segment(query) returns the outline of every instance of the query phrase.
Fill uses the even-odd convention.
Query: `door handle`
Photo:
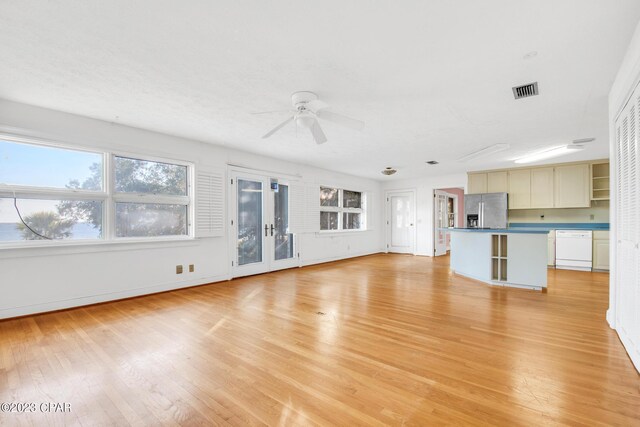
[[[265,237],[269,236],[268,235],[268,226],[269,225],[265,224]]]
[[[271,232],[271,236],[275,235],[274,234],[274,226],[275,225],[271,224],[271,229],[270,227]]]

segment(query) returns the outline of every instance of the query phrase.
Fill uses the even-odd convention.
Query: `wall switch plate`
[[[176,274],[182,274],[183,272],[183,266],[181,265],[177,265],[176,268]]]
[[[194,264],[190,264],[189,267],[189,272],[193,272],[195,271],[195,267]]]

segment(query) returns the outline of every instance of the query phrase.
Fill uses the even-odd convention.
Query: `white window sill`
[[[12,242],[4,244],[0,244],[0,259],[48,255],[61,255],[81,253],[115,251],[150,249],[159,249],[168,247],[185,246],[192,246],[198,244],[198,239],[191,237],[181,236],[179,237],[137,238],[126,238],[110,240],[82,240],[60,241],[53,242],[45,241],[17,242]]]
[[[324,230],[316,232],[317,237],[321,237],[325,236],[327,237],[343,235],[362,233],[363,233],[371,230],[368,229],[357,229],[353,230]]]

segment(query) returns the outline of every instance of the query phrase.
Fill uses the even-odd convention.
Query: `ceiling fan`
[[[291,98],[294,109],[291,111],[292,116],[264,135],[262,138],[268,138],[291,122],[295,122],[298,126],[309,129],[316,143],[321,144],[327,142],[327,138],[320,126],[318,119],[326,120],[343,126],[357,130],[363,130],[365,122],[355,119],[330,111],[327,104],[319,100],[315,93],[307,91],[300,91],[292,94]],[[256,114],[275,113],[273,112],[265,112]]]

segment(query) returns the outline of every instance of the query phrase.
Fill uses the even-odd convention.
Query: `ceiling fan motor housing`
[[[299,91],[293,93],[291,97],[292,99],[292,104],[296,109],[300,109],[300,107],[304,107],[304,105],[311,101],[317,100],[318,96],[314,92],[306,91]]]

